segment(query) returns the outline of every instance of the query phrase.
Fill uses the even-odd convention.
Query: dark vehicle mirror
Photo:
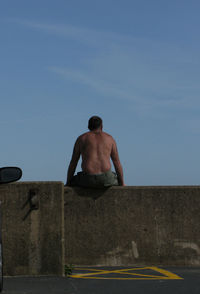
[[[22,177],[22,171],[20,168],[16,167],[3,167],[1,168],[0,169],[0,184],[5,184],[17,181]],[[3,288],[3,258],[2,241],[2,236],[1,217],[1,208],[0,211],[0,292],[2,292]],[[0,209],[1,207],[1,202],[0,204]]]
[[[4,167],[0,168],[0,184],[2,184],[14,182],[19,180],[22,176],[22,170],[20,168],[16,167]]]

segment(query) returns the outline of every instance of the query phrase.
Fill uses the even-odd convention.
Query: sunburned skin
[[[80,156],[82,157],[82,164],[81,166],[83,171],[89,174],[99,174],[107,172],[111,169],[111,165],[110,158],[112,159],[118,178],[119,185],[124,185],[123,177],[123,173],[117,149],[116,143],[112,136],[102,131],[102,128],[96,130],[90,131],[79,136],[75,143],[72,158],[69,166],[68,173],[68,178],[67,183],[69,183],[73,176]]]

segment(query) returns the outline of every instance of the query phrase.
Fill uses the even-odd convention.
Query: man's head
[[[88,129],[91,131],[99,129],[102,129],[102,119],[100,117],[96,116],[93,116],[89,119],[88,124]]]

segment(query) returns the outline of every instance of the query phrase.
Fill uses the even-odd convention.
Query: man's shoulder
[[[81,141],[83,139],[88,136],[89,132],[85,132],[87,133],[84,133],[80,135],[79,136],[77,139],[77,141]]]
[[[103,134],[104,135],[109,138],[112,139],[113,139],[112,135],[108,134],[110,133],[102,132]]]
[[[89,137],[89,138],[94,135],[89,131],[90,132],[86,132],[80,135],[77,139],[77,141],[81,141]],[[109,134],[107,133],[102,131],[101,134],[101,135],[107,139],[113,140],[114,141],[113,137]]]

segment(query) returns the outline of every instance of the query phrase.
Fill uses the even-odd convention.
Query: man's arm
[[[119,185],[121,186],[125,186],[124,182],[123,173],[123,169],[121,165],[118,153],[116,142],[113,139],[113,142],[111,154],[111,158],[113,162],[115,169],[118,179]]]
[[[67,181],[66,185],[70,185],[70,183],[72,179],[75,172],[78,161],[80,157],[80,147],[79,138],[78,138],[75,143],[72,156],[68,169],[67,176]]]

